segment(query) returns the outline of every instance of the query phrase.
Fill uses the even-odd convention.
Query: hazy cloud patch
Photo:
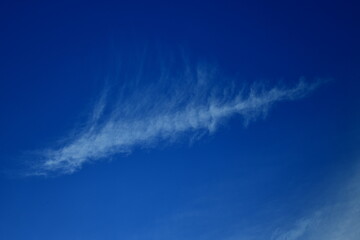
[[[156,79],[155,84],[142,84],[139,79],[147,77],[142,69],[141,75],[137,74],[133,83],[124,86],[117,90],[113,90],[120,87],[115,85],[106,89],[95,106],[92,113],[84,127],[68,138],[63,144],[41,152],[31,174],[36,175],[45,175],[53,173],[60,174],[69,174],[78,170],[86,163],[108,157],[116,153],[129,153],[136,147],[148,147],[155,146],[160,142],[175,140],[184,135],[191,137],[215,132],[226,119],[235,115],[241,116],[245,124],[266,114],[271,106],[277,102],[293,100],[304,97],[318,86],[320,82],[307,83],[303,80],[292,86],[279,86],[265,87],[262,83],[246,87],[233,84],[224,84],[223,77],[216,69],[203,64],[195,67],[186,66],[174,71],[165,68],[149,75]],[[237,81],[226,81],[233,83]]]

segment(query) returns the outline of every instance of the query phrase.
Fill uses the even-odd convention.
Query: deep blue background
[[[355,1],[238,1],[155,2],[127,1],[110,2],[52,1],[0,1],[0,169],[3,173],[0,178],[0,239],[200,239],[205,233],[215,239],[233,234],[236,229],[245,233],[255,226],[260,226],[265,235],[271,227],[298,216],[324,203],[325,197],[339,179],[346,178],[357,159],[360,133],[359,122],[360,54],[359,7]],[[265,120],[259,120],[244,128],[240,118],[232,118],[215,134],[204,138],[190,147],[186,141],[160,149],[138,150],[129,156],[115,156],[112,161],[86,165],[82,170],[74,174],[55,178],[18,178],[11,173],[26,160],[24,152],[46,148],[65,135],[78,123],[83,121],[102,88],[107,77],[113,78],[118,61],[132,61],[135,67],[138,63],[130,56],[143,54],[145,48],[150,60],[154,52],[186,51],[191,59],[215,62],[223,72],[236,77],[237,81],[254,81],[295,83],[301,76],[311,79],[320,78],[333,79],[305,99],[294,102],[281,103],[273,109]],[[121,86],[124,79],[116,79]]]

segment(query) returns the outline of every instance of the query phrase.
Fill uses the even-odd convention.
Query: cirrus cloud
[[[104,92],[95,106],[92,114],[84,128],[77,130],[75,135],[69,138],[61,145],[42,151],[33,169],[32,175],[65,174],[70,174],[78,170],[86,163],[105,158],[117,153],[128,153],[136,147],[146,147],[153,146],[160,142],[175,140],[186,134],[193,136],[200,133],[214,133],[226,119],[236,115],[241,116],[246,124],[260,116],[264,116],[272,105],[279,102],[293,100],[304,97],[318,86],[320,81],[311,84],[301,80],[295,85],[290,87],[278,86],[267,88],[259,84],[244,88],[214,86],[214,82],[221,81],[222,77],[209,67],[195,67],[191,68],[184,68],[184,73],[171,75],[169,70],[160,74],[158,84],[152,85],[132,87],[126,86],[110,100],[112,91],[108,90]],[[134,91],[129,94],[130,89]]]

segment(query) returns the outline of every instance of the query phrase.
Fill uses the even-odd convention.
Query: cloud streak
[[[318,209],[308,216],[296,221],[293,227],[289,230],[276,231],[273,236],[272,240],[344,240],[342,239],[351,240],[355,240],[359,239],[360,233],[360,189],[359,185],[360,175],[360,170],[359,166],[354,166],[355,172],[348,182],[344,184],[342,184],[340,189],[337,189],[337,193],[332,196],[327,197],[331,200],[331,203],[326,204],[321,208]]]
[[[201,133],[214,133],[226,119],[235,115],[241,116],[246,124],[260,116],[264,116],[272,105],[278,102],[298,99],[305,96],[318,86],[319,82],[308,84],[301,80],[293,87],[278,87],[267,88],[255,85],[249,88],[223,87],[209,86],[220,76],[210,71],[198,68],[192,73],[187,71],[175,80],[163,74],[158,84],[145,87],[135,87],[133,93],[129,93],[129,87],[124,87],[120,93],[110,94],[109,90],[105,91],[94,108],[92,115],[83,129],[69,138],[61,145],[41,152],[40,158],[35,165],[32,174],[37,175],[60,174],[70,174],[78,170],[86,163],[106,158],[117,153],[127,153],[136,147],[149,147],[161,142],[173,141],[186,134],[195,135]]]

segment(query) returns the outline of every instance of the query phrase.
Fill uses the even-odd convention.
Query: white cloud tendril
[[[116,104],[111,105],[106,103],[107,93],[103,95],[95,106],[93,113],[85,128],[62,145],[42,152],[41,159],[35,167],[34,175],[45,175],[52,173],[70,174],[81,168],[84,163],[107,157],[115,153],[123,153],[131,151],[135,146],[143,147],[155,144],[163,140],[172,140],[185,133],[214,132],[224,120],[234,115],[241,115],[246,123],[266,113],[270,106],[277,102],[297,99],[303,97],[317,87],[318,83],[308,84],[301,80],[296,86],[289,88],[274,87],[270,89],[252,87],[246,92],[232,88],[220,90],[209,86],[206,78],[209,74],[198,71],[196,77],[190,78],[196,84],[185,84],[181,87],[177,86],[172,88],[164,93],[163,89],[153,88],[141,90],[124,100],[118,100]],[[106,114],[105,109],[110,109]]]

